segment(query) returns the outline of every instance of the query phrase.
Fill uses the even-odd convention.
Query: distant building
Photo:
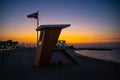
[[[5,41],[0,41],[0,47],[1,49],[5,49],[18,48],[19,46],[18,41],[13,42],[12,40],[9,40]]]

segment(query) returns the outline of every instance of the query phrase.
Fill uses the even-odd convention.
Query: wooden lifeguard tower
[[[40,31],[39,41],[38,42],[37,51],[35,59],[35,62],[36,66],[40,67],[44,67],[48,66],[53,52],[56,46],[56,44],[57,42],[62,29],[70,26],[70,24],[57,24],[53,25],[42,25],[40,26],[35,30]]]

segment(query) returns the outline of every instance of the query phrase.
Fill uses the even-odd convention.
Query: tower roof
[[[46,28],[65,28],[70,26],[72,24],[51,24],[49,25],[41,25],[35,30],[39,31],[42,30]]]

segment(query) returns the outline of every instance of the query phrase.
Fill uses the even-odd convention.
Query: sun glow
[[[75,30],[71,28],[65,28],[67,29],[63,29],[59,37],[59,40],[66,40],[66,42],[71,44],[72,43],[76,44],[83,43],[81,44],[94,43],[101,43],[116,42],[120,42],[120,40],[117,40],[109,39],[109,36],[105,35],[102,34],[102,33],[94,31],[89,31],[91,30],[87,31],[83,31],[79,30],[80,29]],[[20,29],[16,29],[16,30],[10,32],[12,33],[7,32],[1,35],[0,33],[1,39],[2,40],[10,40],[10,39],[15,41],[19,41],[17,42],[21,43],[36,44],[37,39],[36,32],[36,31],[32,29],[27,29],[27,32],[26,29],[25,29],[21,31],[18,30]],[[112,35],[111,37],[119,38],[119,35],[117,36]]]

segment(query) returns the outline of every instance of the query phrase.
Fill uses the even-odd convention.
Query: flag
[[[33,18],[38,19],[38,12],[37,12],[27,15],[27,18]]]

